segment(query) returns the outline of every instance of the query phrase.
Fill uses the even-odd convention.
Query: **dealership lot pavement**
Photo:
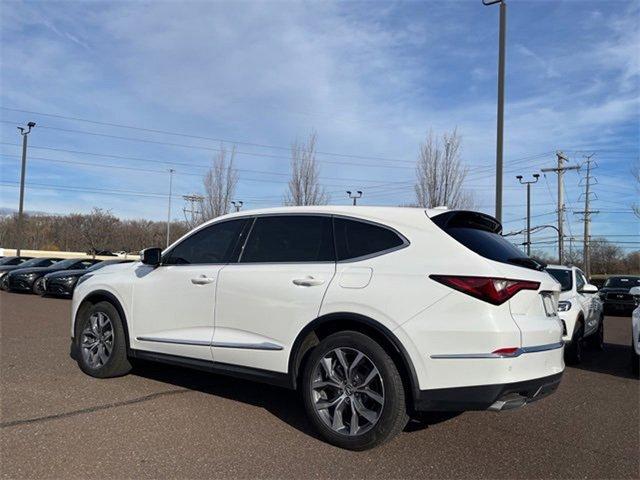
[[[83,375],[68,355],[70,301],[0,292],[1,472],[3,478],[160,478],[461,478],[640,478],[639,400],[640,384],[629,372],[630,318],[606,317],[606,350],[602,353],[589,352],[581,368],[567,368],[558,392],[546,399],[516,411],[502,413],[470,412],[454,416],[430,416],[422,422],[412,422],[397,439],[375,450],[357,453],[339,450],[318,440],[307,422],[294,392],[178,368],[143,366],[122,379],[96,380]]]

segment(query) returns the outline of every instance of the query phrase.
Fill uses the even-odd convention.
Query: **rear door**
[[[220,271],[212,350],[214,361],[281,372],[287,372],[290,348],[297,335],[303,327],[318,316],[323,297],[335,274],[335,258],[331,216],[305,215],[264,215],[256,218],[237,263],[227,265]]]

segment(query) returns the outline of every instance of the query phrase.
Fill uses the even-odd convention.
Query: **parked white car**
[[[565,343],[565,360],[570,364],[577,364],[581,362],[585,344],[598,350],[604,350],[604,319],[603,306],[597,294],[598,288],[588,282],[583,272],[578,267],[569,267],[558,265],[548,265],[547,270],[561,285],[558,309],[560,317],[563,323],[563,339]]]
[[[327,441],[344,448],[363,450],[377,445],[401,432],[412,412],[430,410],[502,410],[518,407],[547,395],[557,388],[564,368],[562,326],[556,312],[560,285],[535,262],[500,236],[502,225],[488,215],[473,212],[403,208],[318,206],[277,208],[228,214],[198,227],[166,249],[144,249],[140,263],[109,266],[81,278],[74,292],[71,319],[72,354],[84,372],[95,377],[112,377],[129,373],[131,359],[144,359],[192,367],[265,382],[300,390],[309,419]]]
[[[640,369],[640,287],[632,287],[629,292],[634,298],[636,305],[637,305],[632,314],[632,338],[631,345],[632,349],[631,362],[633,371],[637,374]]]

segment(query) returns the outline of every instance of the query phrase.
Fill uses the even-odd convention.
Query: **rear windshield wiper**
[[[528,257],[516,257],[514,258],[508,258],[507,262],[518,265],[537,270],[544,270],[546,264],[540,262]]]

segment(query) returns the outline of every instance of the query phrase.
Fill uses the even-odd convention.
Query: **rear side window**
[[[360,221],[335,217],[334,221],[337,255],[338,260],[346,260],[378,254],[397,248],[405,244],[405,240],[395,232],[387,228],[369,223]]]
[[[227,263],[235,246],[241,232],[247,220],[245,219],[239,219],[219,223],[203,228],[185,239],[170,251],[167,256],[163,259],[163,264],[170,265],[195,264],[216,264]]]
[[[323,216],[288,215],[290,216],[275,216],[257,217],[241,256],[240,262],[245,263],[285,262],[289,263],[302,262],[316,262],[335,261],[334,249],[331,224],[331,217]]]
[[[464,246],[485,258],[496,261],[539,270],[545,266],[529,257],[522,251],[501,236],[502,226],[493,217],[477,212],[455,211],[441,214],[432,218],[433,222]]]

